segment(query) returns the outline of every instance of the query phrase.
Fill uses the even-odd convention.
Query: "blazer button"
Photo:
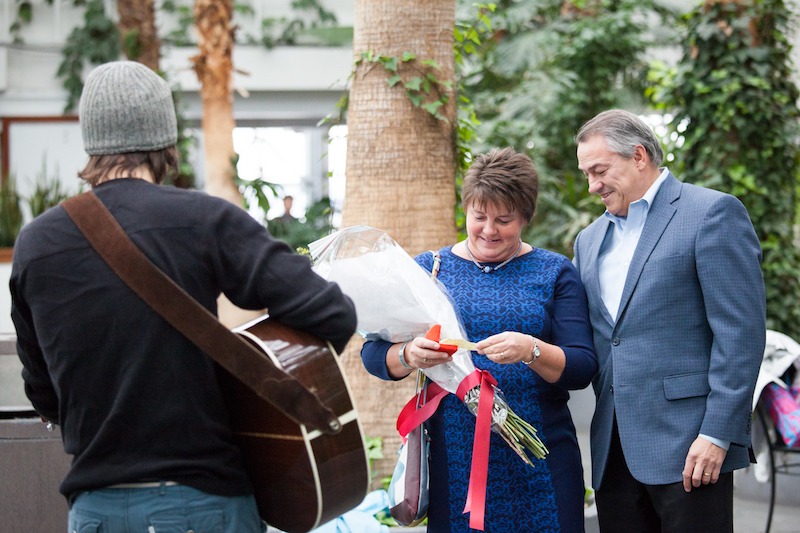
[[[612,393],[613,395],[614,389],[613,385],[612,384],[610,387],[610,393]]]
[[[618,346],[620,343],[620,339],[617,337],[616,337],[612,339],[612,345],[614,346]]]

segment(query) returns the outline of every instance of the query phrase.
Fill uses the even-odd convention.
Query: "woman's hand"
[[[438,342],[419,336],[407,342],[399,343],[392,346],[387,353],[387,365],[390,375],[396,378],[401,378],[410,374],[416,369],[426,369],[450,361],[452,356],[444,352],[438,351],[440,347]]]
[[[444,352],[438,351],[440,346],[438,342],[422,337],[416,337],[405,347],[405,357],[407,362],[414,361],[409,363],[416,368],[429,368],[447,362],[451,361],[451,356]]]
[[[547,343],[530,335],[517,332],[506,331],[489,337],[477,343],[478,353],[484,354],[491,360],[499,364],[514,364],[521,363],[537,373],[547,382],[554,383],[560,379],[566,365],[566,357],[563,349],[556,345]]]
[[[531,361],[535,341],[533,337],[529,335],[517,332],[506,331],[502,333],[491,336],[477,343],[478,353],[484,354],[491,360],[499,364],[513,364],[525,361]]]

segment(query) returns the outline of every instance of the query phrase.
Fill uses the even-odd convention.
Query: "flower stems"
[[[543,459],[549,452],[539,437],[534,427],[511,410],[499,389],[495,388],[494,404],[492,410],[492,429],[501,436],[506,443],[515,451],[525,463],[533,467],[534,464],[529,455],[531,455],[536,459]],[[480,386],[470,390],[464,398],[464,402],[472,412],[476,414],[480,395]]]

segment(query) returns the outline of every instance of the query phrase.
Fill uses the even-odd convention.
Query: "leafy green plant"
[[[23,224],[22,199],[17,191],[14,177],[9,175],[5,180],[0,182],[0,247],[12,247]]]
[[[800,251],[795,244],[800,166],[798,91],[791,66],[791,46],[786,36],[789,30],[790,12],[783,0],[759,0],[745,3],[706,2],[681,19],[687,33],[682,60],[675,69],[660,68],[653,73],[649,96],[666,111],[673,114],[672,131],[683,143],[674,147],[677,170],[684,180],[714,187],[735,194],[746,206],[761,243],[763,254],[762,266],[767,295],[767,327],[795,337],[800,335]]]
[[[8,29],[14,44],[21,44],[22,40],[19,34],[23,26],[28,24],[32,21],[33,5],[30,0],[17,0],[17,4],[16,17]]]
[[[451,80],[442,80],[436,75],[441,69],[436,60],[428,59],[417,60],[417,55],[406,50],[400,58],[370,51],[362,52],[355,62],[354,71],[361,65],[381,65],[390,75],[386,82],[391,87],[399,86],[403,88],[409,100],[415,107],[420,108],[439,120],[447,120],[440,112],[441,108],[449,102],[453,84]],[[406,66],[408,71],[413,73],[409,76],[405,76],[400,70],[402,66]]]
[[[602,204],[588,194],[584,178],[577,168],[576,148],[573,137],[580,125],[597,113],[611,107],[642,108],[646,104],[642,95],[647,68],[643,52],[658,39],[668,39],[669,35],[653,34],[643,22],[662,14],[652,1],[606,0],[553,2],[546,0],[517,1],[501,0],[494,11],[484,13],[491,21],[492,32],[475,45],[473,52],[458,70],[459,81],[480,120],[472,145],[472,151],[482,152],[496,146],[512,146],[529,154],[537,165],[541,182],[536,221],[526,231],[524,238],[533,244],[571,255],[575,235],[603,210]]]
[[[243,199],[245,209],[252,212],[255,208],[262,213],[261,223],[267,227],[273,236],[286,242],[294,249],[301,253],[308,244],[330,233],[334,229],[332,217],[333,209],[330,198],[325,197],[313,203],[306,211],[303,217],[286,221],[279,218],[268,220],[267,215],[270,209],[272,198],[281,197],[283,188],[280,184],[269,182],[261,178],[256,178],[251,180],[241,178],[237,173],[234,177],[234,182],[239,189]],[[232,162],[235,166],[238,159],[238,155]]]
[[[288,243],[293,249],[298,250],[306,247],[310,243],[333,232],[332,216],[333,211],[330,199],[325,197],[312,204],[301,219],[297,219],[286,222],[279,219],[274,219],[268,222],[268,227],[272,235]]]
[[[27,202],[31,212],[31,216],[35,218],[49,209],[58,205],[61,201],[65,200],[71,196],[65,188],[58,177],[48,177],[46,173],[46,166],[43,164],[42,172],[38,175],[34,185],[34,189],[31,195],[27,197]]]
[[[474,104],[466,87],[474,66],[479,60],[482,48],[485,42],[493,38],[493,27],[490,15],[496,10],[496,3],[479,3],[473,5],[464,17],[457,17],[454,32],[454,57],[456,72],[457,114],[456,141],[456,190],[457,200],[455,208],[456,226],[462,239],[466,237],[465,227],[466,219],[461,202],[461,190],[464,176],[472,160],[473,150],[478,137],[478,132],[481,122],[478,118]]]
[[[190,34],[190,30],[194,24],[194,14],[191,6],[180,4],[174,0],[164,0],[161,7],[165,12],[176,16],[177,27],[163,36],[163,43],[175,46],[188,47],[194,44]]]
[[[274,198],[279,196],[282,189],[281,185],[267,181],[259,177],[254,179],[244,179],[239,176],[237,172],[234,176],[234,183],[242,196],[245,208],[249,211],[254,207],[258,207],[262,214],[261,222],[265,225],[268,223],[267,214],[271,206],[270,198]],[[232,162],[235,169],[238,162],[238,154]]]
[[[243,34],[237,39],[246,44],[259,45],[269,49],[279,46],[303,45],[308,46],[343,46],[352,42],[352,28],[338,26],[335,14],[324,8],[318,0],[293,0],[290,5],[293,13],[292,17],[266,17],[261,20],[260,35]],[[176,46],[192,47],[195,43],[190,33],[194,23],[192,7],[180,4],[174,0],[165,0],[160,8],[176,17],[177,26],[164,36],[164,42]],[[234,12],[236,16],[252,18],[256,14],[251,4],[242,2],[234,2]]]
[[[106,14],[103,0],[87,0],[84,15],[83,26],[74,28],[69,35],[63,51],[63,58],[57,72],[57,77],[62,78],[64,87],[68,94],[67,101],[64,112],[68,112],[75,108],[79,100],[83,87],[82,73],[86,64],[99,64],[119,59],[121,52],[121,47],[119,31],[114,23]]]
[[[372,437],[368,436],[365,439],[370,475],[374,478],[376,474],[374,467],[374,462],[377,460],[385,458],[382,451],[383,447],[383,438],[379,436]]]

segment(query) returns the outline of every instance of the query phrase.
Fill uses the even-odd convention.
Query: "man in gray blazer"
[[[765,345],[765,292],[760,266],[761,248],[745,207],[732,195],[679,182],[666,168],[659,168],[663,155],[657,138],[643,121],[628,111],[609,110],[588,121],[577,134],[579,168],[587,177],[590,192],[600,197],[608,210],[577,236],[574,260],[587,292],[600,371],[593,383],[597,402],[591,428],[592,475],[597,500],[600,529],[604,532],[716,533],[733,531],[733,470],[749,465],[751,400]]]

